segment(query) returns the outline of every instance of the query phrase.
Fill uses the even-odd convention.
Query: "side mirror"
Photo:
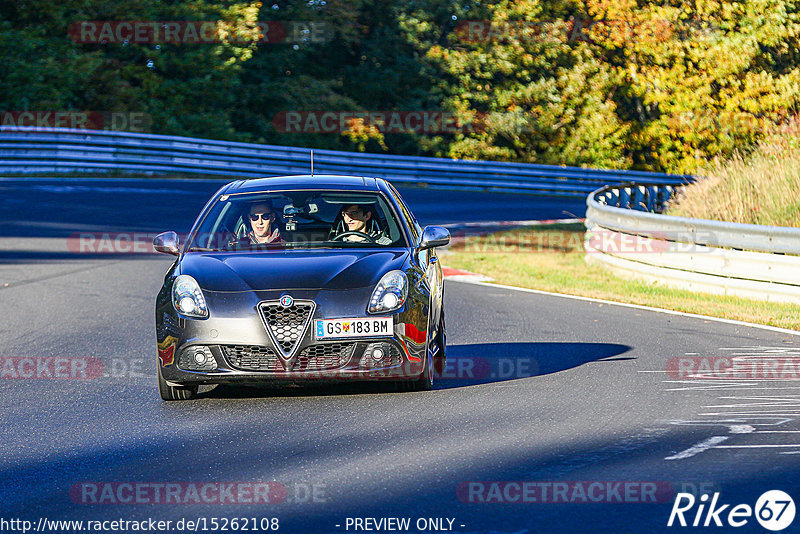
[[[179,238],[176,232],[172,231],[168,231],[157,235],[153,241],[153,246],[155,251],[173,255],[179,255]]]
[[[423,231],[418,249],[422,250],[447,245],[450,241],[451,238],[449,230],[443,227],[431,225],[424,228]]]

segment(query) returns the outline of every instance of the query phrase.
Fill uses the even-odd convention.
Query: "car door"
[[[430,322],[429,331],[432,325],[439,325],[443,303],[443,275],[436,250],[432,248],[420,251],[415,249],[417,263],[425,276],[419,281],[426,285],[426,290],[430,295],[429,303],[431,308],[429,312]],[[394,187],[387,182],[388,188],[400,210],[401,215],[411,232],[415,245],[419,245],[422,235],[422,229],[408,206]]]

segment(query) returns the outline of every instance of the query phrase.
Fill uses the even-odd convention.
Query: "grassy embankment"
[[[456,241],[443,260],[446,266],[489,275],[498,283],[541,290],[657,307],[800,330],[800,313],[796,305],[764,302],[734,297],[725,297],[674,289],[651,283],[617,277],[597,264],[587,264],[582,244],[585,230],[580,224],[518,229],[485,236],[469,236],[463,241]],[[727,162],[715,164],[699,174],[709,178],[687,188],[685,193],[669,210],[670,214],[727,221],[786,226],[800,226],[800,137],[787,135],[768,140],[746,157],[737,156]]]
[[[766,225],[800,227],[800,133],[800,120],[763,142],[748,156],[737,155],[725,162],[716,162],[699,174],[709,177],[686,188],[669,207],[668,214],[687,217]]]

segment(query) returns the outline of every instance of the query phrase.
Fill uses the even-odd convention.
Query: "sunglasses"
[[[261,219],[265,221],[274,219],[274,213],[258,213],[256,214],[250,214],[249,216],[251,221],[255,222]]]
[[[364,212],[361,210],[352,210],[348,211],[343,211],[342,213],[343,215],[347,215],[348,217],[353,218],[360,216]]]

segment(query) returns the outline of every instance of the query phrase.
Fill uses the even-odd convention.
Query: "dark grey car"
[[[153,241],[156,250],[178,256],[165,278],[156,301],[157,370],[160,395],[166,400],[193,399],[201,384],[367,380],[388,380],[409,389],[431,389],[435,370],[444,367],[446,339],[443,303],[444,285],[435,247],[449,243],[449,231],[435,225],[422,229],[394,187],[381,178],[315,175],[278,177],[232,182],[221,188],[208,202],[184,240],[172,231],[161,234]]]

